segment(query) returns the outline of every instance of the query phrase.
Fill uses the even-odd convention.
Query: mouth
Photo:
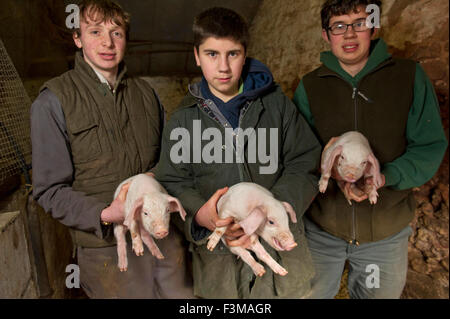
[[[114,60],[116,56],[116,54],[114,53],[99,53],[99,56],[104,60],[108,60],[106,61],[113,60]]]
[[[285,250],[283,246],[281,244],[279,240],[274,237],[273,238],[273,243],[276,249],[280,251],[284,251]]]
[[[296,247],[298,245],[296,242],[292,241],[290,244],[286,245],[282,245],[280,241],[277,238],[273,237],[272,240],[275,248],[279,251],[289,251]]]
[[[349,53],[355,52],[358,49],[359,45],[357,44],[347,44],[343,46],[342,45],[342,50],[343,48],[344,52]]]
[[[227,83],[231,81],[231,77],[227,77],[225,78],[218,78],[218,81],[221,83]]]

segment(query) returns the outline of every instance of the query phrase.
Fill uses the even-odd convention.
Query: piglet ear
[[[377,189],[378,188],[382,185],[382,178],[381,176],[379,163],[373,153],[370,153],[368,157],[368,162],[371,164],[369,170],[370,175],[373,176],[373,179],[374,185]]]
[[[321,164],[321,173],[322,175],[326,175],[331,174],[331,170],[335,161],[336,157],[340,155],[342,152],[343,146],[342,145],[335,147],[332,151],[328,150],[325,150],[322,155]]]
[[[282,202],[283,205],[290,217],[292,222],[294,223],[298,223],[297,222],[296,214],[293,208],[290,204],[286,202]]]
[[[259,207],[255,207],[246,218],[239,222],[239,224],[243,229],[245,233],[245,234],[250,235],[254,233],[258,228],[260,225],[264,223],[266,218],[266,213]]]
[[[139,217],[140,212],[142,211],[143,203],[143,198],[138,198],[133,204],[132,209],[128,213],[123,224],[129,228],[133,220],[137,220]]]
[[[170,196],[168,196],[169,212],[171,213],[175,212],[179,212],[180,216],[181,217],[184,222],[185,220],[186,213],[185,211],[179,200],[177,198]]]

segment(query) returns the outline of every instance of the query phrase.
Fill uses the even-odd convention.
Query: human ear
[[[371,40],[372,39],[374,39],[377,35],[380,29],[381,28],[374,28],[376,27],[372,28]]]
[[[196,47],[194,47],[194,54],[197,66],[200,66],[200,63],[198,51]]]
[[[79,36],[77,33],[78,32],[74,32],[72,35],[75,45],[80,49],[82,48],[82,44]]]
[[[327,42],[328,43],[330,43],[328,31],[324,29],[322,29],[322,36],[323,40]]]

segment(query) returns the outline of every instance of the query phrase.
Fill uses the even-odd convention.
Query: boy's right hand
[[[225,219],[220,219],[217,212],[217,203],[221,196],[225,194],[228,190],[228,187],[224,187],[224,188],[217,190],[211,197],[198,211],[195,215],[195,221],[201,226],[206,228],[211,231],[214,231],[216,227],[220,227],[225,226],[233,222],[233,218],[229,217]]]
[[[195,216],[195,220],[199,225],[208,229],[211,231],[214,231],[216,227],[228,226],[224,234],[227,244],[232,247],[241,246],[245,248],[250,245],[250,236],[245,234],[242,228],[239,224],[235,223],[233,217],[228,217],[224,219],[220,219],[217,212],[217,203],[221,196],[225,194],[228,190],[228,187],[226,187],[216,191],[211,197],[198,211]]]

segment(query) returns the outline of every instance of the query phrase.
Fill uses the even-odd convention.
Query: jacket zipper
[[[359,244],[356,239],[356,210],[355,205],[352,205],[352,240],[349,242],[353,244],[359,245]],[[356,95],[358,91],[358,87],[353,87],[352,100],[353,98],[354,104],[354,124],[355,132],[357,129],[357,102]]]
[[[240,177],[240,182],[244,182],[244,173],[242,170],[243,167],[247,172],[248,178],[249,176],[250,181],[252,181],[249,169],[247,164],[245,160],[245,151],[243,148],[242,153],[242,165],[239,165],[241,163],[237,163],[238,165],[239,175]],[[240,115],[238,124],[238,128],[241,128],[241,124],[250,106],[253,102],[254,101],[250,102],[244,106],[245,108],[244,112]],[[236,149],[237,149],[239,138],[239,134],[236,134]]]
[[[236,163],[238,168],[239,174],[240,182],[244,182],[244,173],[245,173],[242,168],[243,167],[247,169],[248,171],[247,164],[245,161],[245,156],[242,156],[243,163]],[[237,153],[236,151],[238,147],[239,135],[239,134],[234,135],[234,133],[233,132],[233,136],[235,139],[235,145],[233,145],[234,151],[236,155]],[[240,116],[238,125],[239,129],[241,127],[241,123],[250,105],[248,105],[244,113]],[[224,125],[219,121],[215,119],[214,119],[219,125],[225,129],[228,127]],[[203,103],[201,102],[205,100],[204,99],[197,96],[195,96],[191,91],[191,94],[195,97],[200,100],[198,103]],[[206,115],[211,118],[211,116],[201,107],[199,107],[202,112]],[[251,176],[249,172],[247,172],[250,179],[251,179]],[[252,102],[249,102],[249,104],[253,104],[253,100]],[[244,151],[243,149],[243,154],[241,155],[244,155]],[[225,144],[223,147],[226,146]],[[243,165],[238,165],[241,164]]]

